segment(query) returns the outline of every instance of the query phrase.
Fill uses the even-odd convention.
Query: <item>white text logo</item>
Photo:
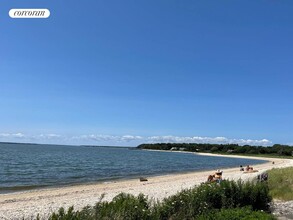
[[[47,9],[11,9],[9,12],[9,16],[12,18],[48,18],[50,15],[50,11]]]

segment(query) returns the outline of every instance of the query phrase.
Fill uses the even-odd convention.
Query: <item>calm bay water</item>
[[[126,148],[98,147],[72,146],[48,145],[10,144],[0,143],[0,193],[4,193],[35,188],[97,182],[105,182],[117,179],[132,178],[143,176],[147,176],[183,172],[214,169],[232,167],[242,165],[263,163],[264,161],[245,159],[202,156],[185,153],[163,152],[133,150]]]

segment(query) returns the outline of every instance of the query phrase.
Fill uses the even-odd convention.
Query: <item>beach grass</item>
[[[111,202],[99,200],[94,207],[89,206],[85,207],[80,211],[74,211],[73,207],[65,211],[62,207],[59,212],[51,214],[50,220],[77,220],[81,219],[85,220],[104,219],[127,219],[132,220],[136,219],[149,220],[171,219],[175,220],[188,219],[213,219],[214,213],[217,213],[218,219],[232,219],[229,217],[234,216],[234,220],[243,219],[242,216],[251,216],[245,219],[256,219],[252,217],[260,219],[274,219],[273,216],[265,212],[269,210],[268,204],[271,200],[267,184],[260,182],[255,183],[251,182],[237,182],[224,180],[220,183],[204,183],[193,188],[184,190],[159,202],[150,200],[145,196],[141,194],[137,196],[124,193],[118,194]]]
[[[224,209],[209,212],[209,213],[199,216],[196,220],[239,220],[237,219],[246,220],[276,220],[277,218],[270,214],[266,213],[262,211],[254,211],[248,207],[243,207],[245,208]]]
[[[278,169],[276,168],[269,171],[268,170],[269,175],[269,179],[268,183],[270,191],[270,195],[275,199],[286,201],[293,200],[293,167],[287,167],[289,168],[284,168]]]

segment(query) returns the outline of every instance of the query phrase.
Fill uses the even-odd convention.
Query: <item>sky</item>
[[[1,0],[0,5],[0,141],[66,144],[83,144],[129,146],[136,146],[141,143],[165,142],[220,143],[232,143],[258,145],[288,144],[293,145],[293,13],[293,0],[226,1],[194,0],[103,1],[17,0]],[[46,19],[11,19],[7,13],[13,8],[46,8],[50,10],[50,17]]]

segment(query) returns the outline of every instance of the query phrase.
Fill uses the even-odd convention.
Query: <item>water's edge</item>
[[[47,179],[37,181],[33,184],[28,184],[5,186],[3,182],[0,186],[0,194],[5,194],[17,192],[56,188],[71,186],[99,184],[106,184],[110,182],[114,182],[137,179],[140,177],[153,177],[178,174],[182,174],[205,171],[214,170],[218,168],[224,169],[237,167],[242,161],[249,161],[251,165],[265,163],[269,161],[259,158],[240,157],[239,162],[236,163],[235,158],[232,157],[234,161],[230,162],[226,158],[231,158],[229,155],[225,156],[221,155],[207,154],[202,155],[193,152],[181,151],[137,150],[115,149],[106,148],[102,150],[98,149],[90,150],[89,154],[93,152],[99,154],[100,160],[104,157],[108,157],[108,160],[115,159],[114,153],[118,154],[119,159],[119,153],[126,154],[125,160],[118,165],[127,167],[125,168],[117,167],[117,165],[113,164],[113,169],[115,168],[116,175],[110,176],[112,175],[105,176],[103,172],[98,173],[99,177],[95,176],[95,173],[90,173],[95,171],[99,168],[103,169],[103,163],[97,163],[97,158],[91,161],[98,164],[86,164],[86,166],[90,166],[89,171],[82,166],[74,164],[71,165],[81,169],[80,173],[87,172],[90,176],[86,179],[79,179],[74,182],[70,182],[71,178],[74,179],[79,173],[74,173],[69,177],[64,177],[67,181],[63,181],[61,174],[56,174],[58,178],[57,181],[53,182]],[[208,160],[215,156],[225,158],[221,160],[226,161],[226,165],[223,161],[222,165],[218,159],[217,161],[219,165],[209,166],[206,164]],[[144,164],[149,162],[150,159],[152,163],[158,163],[160,167],[154,167]],[[173,166],[172,161],[176,161],[179,165],[175,169],[171,169],[168,165]],[[141,166],[142,168],[133,172],[131,165],[136,169]],[[111,172],[112,167],[110,165],[105,172]],[[77,150],[77,155],[80,156],[80,150],[85,150],[81,148]],[[202,159],[202,161],[197,167],[195,163]],[[68,163],[69,172],[72,167]],[[67,160],[59,162],[61,163],[68,162]],[[29,174],[24,174],[25,177],[31,175]],[[131,162],[131,158],[137,160]],[[136,159],[138,156],[142,161]],[[110,157],[108,153],[113,153]],[[126,166],[130,164],[130,169]],[[9,177],[13,179],[13,174]],[[16,154],[18,148],[20,148],[17,145]],[[64,172],[61,168],[60,172]],[[88,154],[84,157],[87,158]],[[12,162],[13,165],[16,161]],[[46,171],[46,167],[43,169]],[[117,174],[117,168],[119,172]]]

